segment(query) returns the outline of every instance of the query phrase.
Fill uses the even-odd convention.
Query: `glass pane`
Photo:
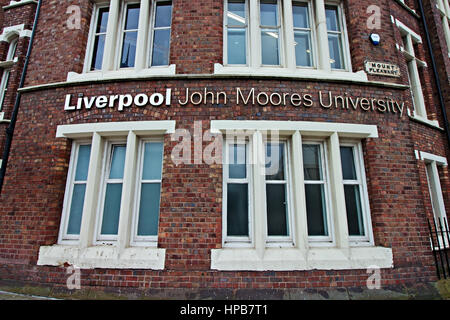
[[[249,236],[248,215],[248,184],[228,184],[227,191],[227,236]]]
[[[283,184],[266,184],[267,211],[267,215],[268,233],[269,236],[289,236],[288,225],[288,220],[286,200],[286,186]]]
[[[320,184],[305,184],[306,202],[307,217],[308,231],[308,236],[328,236],[328,229],[326,215],[327,215],[326,211],[325,200],[324,185]]]
[[[155,21],[155,26],[156,28],[161,27],[169,27],[171,26],[172,14],[172,6],[171,2],[162,2],[157,4],[156,10]]]
[[[68,225],[67,230],[67,234],[72,235],[79,235],[80,233],[82,216],[85,196],[86,186],[85,184],[76,184],[74,186],[70,211]]]
[[[227,13],[228,25],[231,26],[242,26],[246,24],[246,22],[245,1],[228,1],[228,9]]]
[[[310,36],[309,32],[296,31],[294,34],[295,45],[296,63],[297,66],[311,66],[312,64],[310,42]]]
[[[284,169],[284,163],[285,143],[268,143],[266,146],[266,180],[285,180]]]
[[[171,30],[169,29],[159,29],[154,31],[153,48],[152,62],[152,66],[158,66],[169,65],[170,36]]]
[[[277,2],[276,0],[272,1],[268,0],[261,0],[260,7],[260,13],[261,25],[264,26],[278,26],[278,7]]]
[[[104,49],[106,35],[100,35],[95,37],[93,52],[92,58],[91,71],[94,70],[101,70],[102,66]]]
[[[353,147],[340,147],[341,158],[343,177],[344,180],[357,180],[357,177],[355,167],[354,155],[353,151]]]
[[[121,63],[120,67],[123,68],[130,67],[134,67],[135,61],[136,50],[137,36],[137,31],[132,31],[134,32],[126,32],[124,35],[122,51],[121,59]]]
[[[86,181],[87,179],[89,164],[90,159],[91,145],[82,145],[79,147],[78,154],[77,165],[75,177],[75,181]]]
[[[109,179],[121,179],[123,178],[124,166],[125,162],[126,146],[120,145],[114,145],[112,148],[111,166],[110,170]]]
[[[107,28],[107,24],[109,15],[109,8],[100,8],[98,14],[98,21],[97,26],[96,33],[106,33]]]
[[[330,34],[328,35],[329,45],[330,55],[331,65],[332,69],[343,69],[342,54],[341,38],[340,35],[336,34]]]
[[[161,183],[153,183],[151,184],[146,183],[142,184],[140,200],[139,218],[137,236],[156,236],[158,233],[159,209],[160,207],[160,195]]]
[[[145,180],[160,180],[162,175],[163,148],[163,142],[150,142],[145,144],[144,151],[144,157],[142,179]]]
[[[362,213],[360,194],[359,185],[345,185],[344,187],[346,204],[349,235],[352,236],[364,236],[364,229]]]
[[[297,28],[309,28],[309,21],[308,6],[305,2],[305,4],[296,3],[298,4],[293,4],[293,17],[294,27]]]
[[[304,179],[310,181],[323,181],[321,158],[320,149],[320,145],[314,145],[304,144],[302,150],[303,148],[303,155],[304,175]]]
[[[246,64],[246,29],[228,29],[227,54],[228,64]]]
[[[127,13],[125,25],[125,30],[133,30],[138,29],[139,20],[140,6],[139,4],[133,4],[127,6]]]
[[[246,168],[246,157],[247,159],[246,150],[246,145],[229,145],[229,179],[244,179],[247,177]]]
[[[122,184],[107,184],[106,190],[104,207],[103,214],[103,218],[101,230],[101,235],[115,235],[118,233],[118,229],[120,210],[122,190]]]
[[[338,8],[333,6],[326,6],[326,15],[327,29],[330,31],[340,31],[338,19]]]
[[[279,34],[277,30],[262,30],[261,38],[262,44],[262,65],[280,65],[279,58],[279,46],[278,42]]]

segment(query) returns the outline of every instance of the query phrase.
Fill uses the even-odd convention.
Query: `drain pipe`
[[[35,34],[42,2],[42,0],[39,0],[37,6],[32,31],[30,38],[26,56],[24,64],[16,97],[12,115],[9,126],[6,130],[6,136],[5,147],[3,155],[2,160],[0,171],[0,195],[2,190],[2,189],[6,172],[6,169],[10,152],[16,122],[20,104],[21,96],[20,89],[24,87],[25,79],[31,53]]]
[[[442,90],[439,77],[437,70],[435,58],[432,46],[428,27],[425,16],[422,0],[418,0],[419,5],[420,13],[423,23],[425,31],[426,41],[427,39],[427,45],[430,53],[432,66],[438,93],[440,105],[441,106],[444,123],[445,131],[446,131],[449,148],[450,151],[450,134],[448,120]]]

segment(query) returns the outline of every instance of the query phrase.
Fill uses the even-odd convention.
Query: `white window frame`
[[[281,184],[285,185],[285,191],[288,227],[288,236],[268,236],[268,224],[266,230],[266,247],[294,247],[294,242],[295,226],[293,222],[293,205],[292,201],[293,197],[291,172],[290,168],[291,164],[290,161],[291,157],[290,152],[291,144],[288,138],[281,137],[277,141],[273,142],[270,138],[263,141],[264,152],[266,151],[266,147],[268,143],[283,143],[285,146],[284,155],[284,172],[285,180],[268,180],[264,179],[264,193],[267,198],[267,184]],[[265,220],[267,218],[267,200],[266,202]]]
[[[396,46],[402,52],[405,57],[408,69],[408,77],[411,89],[411,94],[413,98],[413,109],[412,113],[408,108],[408,113],[409,117],[416,120],[439,128],[439,122],[436,120],[432,120],[428,119],[424,96],[422,88],[421,80],[418,69],[419,67],[426,68],[427,66],[426,62],[422,61],[415,56],[414,48],[414,44],[422,44],[422,37],[415,32],[399,20],[391,16],[391,20],[398,28],[402,37],[402,41],[406,40],[406,43]]]
[[[354,163],[357,179],[355,180],[343,180],[343,185],[358,185],[359,187],[361,207],[362,211],[362,215],[364,230],[364,236],[353,236],[349,235],[349,240],[352,245],[358,246],[373,245],[374,243],[372,224],[371,220],[370,205],[368,195],[368,190],[366,180],[362,143],[358,141],[345,140],[341,142],[340,146],[353,148],[353,155],[355,163]]]
[[[71,209],[74,186],[76,184],[75,177],[76,171],[78,164],[78,160],[79,150],[81,146],[86,145],[91,145],[91,141],[87,140],[76,140],[72,142],[72,147],[68,171],[63,207],[59,237],[59,242],[63,242],[67,244],[75,244],[79,241],[80,235],[73,235],[67,234],[67,231],[70,218],[70,209]],[[87,184],[87,180],[83,183]]]
[[[84,65],[83,72],[86,73],[98,72],[102,69],[91,70],[94,51],[95,41],[96,36],[101,35],[99,34],[104,34],[106,39],[107,31],[101,33],[97,33],[96,30],[99,18],[99,13],[102,8],[109,8],[110,10],[109,2],[100,2],[95,4],[94,2],[93,7],[90,25],[91,31],[88,37],[88,43],[86,52]],[[108,23],[110,18],[110,11],[108,11]],[[106,52],[103,52],[103,56],[104,54]]]
[[[228,63],[228,19],[227,15],[228,11],[228,0],[224,0],[224,10],[223,8],[224,15],[223,28],[224,32],[223,43],[223,58],[225,66],[240,66],[247,67],[251,65],[250,61],[251,57],[250,52],[250,43],[249,39],[251,38],[250,30],[249,17],[249,0],[243,0],[245,9],[246,18],[246,22],[244,27],[238,27],[241,28],[246,28],[246,37],[245,42],[246,48],[246,64],[232,64]],[[230,28],[233,29],[233,27]]]
[[[214,68],[214,74],[226,75],[275,76],[304,79],[345,80],[364,82],[369,81],[365,71],[352,72],[352,67],[346,22],[342,1],[306,0],[278,0],[281,25],[280,34],[280,65],[272,66],[262,64],[260,17],[260,0],[247,0],[248,6],[248,30],[249,38],[247,48],[247,65],[231,65],[227,63],[227,48],[226,39],[227,35],[226,20],[226,10],[227,0],[224,0],[224,20],[223,27],[224,33],[223,64],[215,63]],[[311,27],[311,33],[312,67],[297,66],[296,62],[292,4],[295,2],[308,2]],[[345,69],[331,69],[326,20],[325,5],[333,5],[338,7],[339,21],[341,28],[342,57]],[[322,22],[317,24],[317,20]]]
[[[112,152],[114,146],[123,146],[128,147],[126,140],[118,138],[114,139],[110,139],[105,142],[105,148],[103,156],[102,174],[101,181],[99,197],[98,210],[96,217],[97,217],[95,231],[96,229],[96,234],[94,240],[94,244],[111,244],[116,241],[117,241],[118,235],[102,235],[101,232],[104,211],[104,207],[106,195],[106,188],[108,184],[122,184],[122,189],[124,183],[126,159],[124,159],[124,171],[122,179],[111,179],[107,176],[109,175],[113,156]],[[123,188],[122,190],[121,198],[123,193]]]
[[[438,166],[448,166],[447,159],[443,157],[428,153],[424,152],[420,152],[420,159],[424,161],[426,166],[425,170],[426,172],[427,179],[430,197],[433,210],[433,214],[435,218],[447,218],[446,210],[443,195],[438,168]]]
[[[335,246],[334,227],[334,223],[333,210],[330,204],[331,199],[330,198],[331,193],[330,186],[330,181],[328,161],[328,152],[327,148],[326,141],[314,139],[308,139],[306,136],[302,142],[302,146],[306,144],[313,145],[319,145],[321,156],[322,173],[324,179],[319,183],[316,181],[312,181],[304,179],[305,184],[324,184],[325,202],[325,207],[327,215],[326,220],[329,236],[308,236],[308,241],[311,246]]]
[[[449,58],[450,56],[450,28],[449,24],[450,14],[450,5],[447,0],[437,0],[436,5],[438,9],[441,16],[443,28],[444,33],[447,45],[448,52]]]
[[[306,4],[308,8],[308,17],[310,25],[309,29],[294,27],[293,23],[294,40],[295,38],[295,30],[305,31],[309,30],[310,34],[310,38],[311,58],[311,66],[298,66],[296,60],[296,68],[301,70],[304,69],[310,69],[312,70],[317,69],[318,54],[317,41],[317,32],[314,14],[314,7],[310,1],[306,0],[292,0],[292,6],[294,6],[294,3],[299,3]],[[295,55],[295,45],[293,54]]]
[[[211,268],[215,270],[230,270],[280,271],[324,269],[328,270],[365,269],[375,264],[381,268],[393,268],[392,248],[377,247],[372,243],[367,242],[362,245],[349,240],[348,231],[340,148],[341,143],[367,138],[378,138],[377,126],[338,123],[290,121],[257,121],[211,120],[211,133],[246,132],[254,144],[252,148],[255,154],[261,154],[264,146],[263,132],[277,130],[282,138],[292,139],[292,152],[290,157],[292,162],[292,188],[295,194],[293,201],[293,216],[294,220],[293,247],[269,247],[266,242],[267,238],[266,234],[267,226],[265,207],[266,202],[264,188],[265,182],[263,161],[253,158],[253,175],[254,229],[255,238],[253,247],[224,247],[211,250]],[[334,246],[319,247],[309,244],[306,216],[306,198],[305,200],[302,149],[302,137],[318,139],[324,138],[329,151],[328,158],[330,168],[330,186],[332,199],[329,204],[333,209],[334,231],[336,240]],[[371,228],[371,223],[366,225]]]
[[[4,68],[2,78],[0,84],[0,112],[1,112],[3,108],[4,102],[8,89],[9,81],[11,72],[11,68]],[[7,56],[7,60],[5,61],[14,61],[19,39],[19,37],[15,37],[10,41]]]
[[[122,56],[122,51],[124,43],[124,37],[126,33],[131,32],[137,32],[137,39],[139,39],[139,33],[142,32],[139,28],[139,21],[138,22],[138,29],[125,30],[126,24],[126,18],[128,6],[133,5],[139,5],[139,19],[140,19],[141,14],[146,14],[142,12],[141,1],[131,0],[126,0],[121,3],[120,17],[120,21],[118,31],[119,36],[117,40],[118,42],[116,46],[116,50],[115,55],[116,59],[116,63],[115,70],[121,70],[134,69],[136,66],[138,44],[136,43],[136,54],[134,63],[134,67],[120,67]]]
[[[258,0],[258,17],[259,15],[258,24],[258,37],[260,37],[259,56],[260,54],[260,67],[264,68],[268,67],[277,68],[281,67],[281,68],[285,67],[285,56],[286,52],[284,42],[284,32],[285,26],[284,28],[283,7],[283,0],[266,0],[269,1],[277,1],[278,19],[276,28],[272,26],[266,27],[261,24],[261,1],[265,0]],[[279,38],[278,39],[278,46],[279,64],[275,65],[267,65],[262,63],[262,54],[263,50],[262,45],[262,30],[265,29],[278,29]]]
[[[350,48],[349,44],[348,37],[346,22],[343,5],[343,1],[326,1],[324,6],[333,6],[337,7],[338,18],[338,22],[340,31],[336,32],[337,31],[331,31],[327,30],[327,42],[329,33],[339,34],[341,42],[342,48],[341,48],[343,68],[339,69],[331,69],[338,71],[347,71],[351,70]],[[330,59],[330,66],[331,64],[331,57]]]
[[[170,2],[172,7],[171,6],[172,13],[171,11],[172,19],[173,21],[173,0],[155,0],[152,2],[151,15],[151,26],[149,29],[149,35],[148,33],[149,43],[148,56],[146,60],[147,62],[148,60],[148,68],[166,68],[170,65],[152,66],[153,60],[154,37],[155,31],[156,30],[170,29],[170,33],[169,37],[171,37],[172,31],[172,20],[170,26],[171,27],[155,27],[157,7],[158,3],[163,2]],[[169,49],[168,56],[170,62],[170,55],[171,49],[169,45]]]
[[[252,153],[252,141],[246,136],[232,136],[226,138],[224,142],[225,147],[223,151],[223,159],[226,159],[223,166],[223,207],[222,205],[223,214],[222,233],[223,231],[222,243],[223,247],[250,247],[254,246],[254,230],[253,226],[254,222],[253,203],[253,192],[252,185],[253,178],[251,160],[253,158]],[[239,184],[248,184],[248,225],[249,235],[248,237],[234,236],[228,236],[227,225],[228,218],[227,214],[228,194],[228,183]],[[246,145],[246,167],[247,177],[244,179],[229,179],[229,147],[232,145]]]
[[[167,76],[172,76],[176,74],[176,64],[171,64],[164,66],[158,66],[152,67],[150,63],[151,55],[150,49],[152,45],[151,35],[153,22],[154,18],[153,14],[157,1],[145,0],[112,0],[105,2],[104,0],[100,0],[94,3],[93,13],[91,19],[90,27],[84,65],[82,73],[69,72],[67,76],[67,82],[85,82],[100,81],[126,78],[133,79],[139,79],[144,77]],[[121,53],[123,40],[123,30],[127,4],[139,3],[140,7],[135,62],[134,67],[124,68],[120,68]],[[94,70],[90,70],[92,59],[98,13],[99,8],[109,7],[108,21],[106,32],[102,65],[101,69]]]
[[[163,139],[154,137],[152,138],[144,138],[139,141],[137,171],[135,183],[136,187],[135,194],[133,214],[132,221],[132,229],[133,231],[131,241],[131,246],[151,246],[156,247],[158,240],[158,235],[154,236],[137,236],[139,219],[140,201],[141,191],[143,183],[158,183],[162,186],[163,163],[164,159],[164,143]],[[149,180],[143,180],[142,177],[144,161],[145,148],[145,144],[150,142],[158,142],[163,143],[163,158],[161,164],[161,179]],[[160,200],[161,198],[161,192],[160,194]]]
[[[144,139],[158,137],[158,139],[166,134],[174,133],[176,121],[143,121],[98,123],[63,125],[58,126],[56,136],[58,138],[74,139],[75,143],[91,141],[91,151],[79,240],[67,240],[63,235],[69,208],[67,203],[70,196],[67,190],[75,165],[73,161],[69,164],[70,169],[66,185],[65,208],[61,221],[58,243],[51,246],[41,246],[37,265],[44,265],[59,266],[67,263],[83,268],[150,269],[157,270],[164,270],[165,256],[165,249],[157,248],[157,242],[148,243],[144,246],[133,246],[132,239],[132,218],[135,202],[134,192],[136,188],[135,183],[136,179],[139,140]],[[105,153],[108,148],[108,143],[122,137],[126,137],[126,150],[120,214],[117,240],[109,242],[105,241],[97,242],[96,236],[98,228],[100,200],[99,193],[104,180],[105,170]],[[76,152],[72,151],[71,157],[73,160]]]

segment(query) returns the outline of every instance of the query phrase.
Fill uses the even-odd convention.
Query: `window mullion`
[[[265,186],[265,153],[263,137],[261,131],[257,131],[252,135],[253,159],[254,170],[252,170],[254,187],[253,190],[253,206],[254,210],[252,212],[254,219],[255,248],[260,259],[264,256],[267,225],[267,212]]]
[[[134,199],[133,194],[136,178],[137,147],[138,149],[137,137],[134,132],[130,131],[127,138],[127,146],[126,150],[122,192],[122,196],[118,232],[118,244],[119,252],[123,251],[127,247],[130,242],[131,236],[131,228],[128,227],[131,225],[133,208],[133,203],[132,199]]]
[[[284,52],[286,64],[286,67],[289,69],[296,70],[296,61],[295,50],[295,43],[293,29],[294,29],[292,1],[283,1],[283,8],[284,26],[284,30],[280,31],[284,33],[284,47],[285,48]]]
[[[96,215],[98,203],[98,197],[100,186],[100,181],[102,174],[103,151],[104,147],[103,139],[98,133],[94,132],[93,134],[90,161],[88,175],[86,185],[85,199],[84,203],[80,234],[80,248],[86,248],[92,245],[95,232],[94,233],[96,219]]]
[[[343,179],[339,138],[338,133],[334,132],[331,136],[328,142],[329,150],[330,182],[332,200],[332,204],[334,215],[334,222],[336,238],[336,243],[339,248],[344,249],[349,248],[348,227],[346,212],[345,194],[344,190]]]
[[[249,41],[250,43],[249,48],[250,54],[249,56],[250,60],[248,63],[251,67],[255,68],[261,66],[261,40],[259,34],[259,6],[258,4],[259,0],[249,0],[250,11],[249,20]]]
[[[120,13],[120,0],[111,0],[110,4],[110,8],[108,21],[106,35],[104,52],[102,68],[103,71],[110,71],[114,69],[114,65],[117,39],[119,19]]]
[[[147,52],[149,35],[148,34],[149,30],[150,10],[150,0],[140,0],[140,12],[138,26],[138,32],[136,48],[136,60],[135,65],[136,71],[138,71],[146,68],[147,56]]]
[[[324,0],[315,0],[315,13],[317,33],[317,42],[319,58],[318,61],[318,67],[319,69],[327,72],[331,72],[330,55],[329,51],[328,36],[326,18],[326,12],[325,7]]]
[[[295,236],[294,241],[299,250],[306,253],[308,249],[308,236],[307,219],[305,190],[304,179],[303,161],[302,142],[301,132],[297,131],[292,135],[292,159],[293,189],[295,194],[294,201],[294,212]]]

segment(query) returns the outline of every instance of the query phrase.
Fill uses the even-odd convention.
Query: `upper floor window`
[[[172,15],[172,1],[148,0],[134,1],[112,0],[106,5],[95,5],[91,28],[91,32],[86,61],[86,71],[93,71],[97,70],[108,71],[126,68],[132,68],[139,70],[157,66],[169,66],[169,57]]]
[[[8,88],[11,70],[10,67],[4,69],[0,84],[0,111],[2,110],[4,102]],[[15,57],[17,49],[18,41],[19,37],[14,37],[10,42],[8,51],[6,59],[6,61],[13,61]]]
[[[449,0],[437,0],[437,7],[439,10],[442,20],[442,24],[446,41],[448,50],[449,58],[450,56],[450,28],[449,24],[450,14],[450,7]]]
[[[281,67],[290,69],[303,68],[314,68],[327,71],[334,70],[351,70],[350,65],[344,16],[340,2],[307,1],[303,0],[225,0],[225,12],[224,63],[228,66],[245,66],[254,68],[265,67]]]
[[[395,23],[399,30],[402,38],[400,46],[397,46],[402,52],[405,58],[407,64],[408,78],[410,86],[414,109],[410,116],[418,120],[435,126],[439,126],[438,121],[428,119],[427,110],[422,85],[423,81],[421,72],[419,72],[419,68],[423,68],[423,72],[426,70],[427,64],[418,58],[419,49],[422,44],[422,40],[421,36],[397,19],[391,16],[392,22]]]

